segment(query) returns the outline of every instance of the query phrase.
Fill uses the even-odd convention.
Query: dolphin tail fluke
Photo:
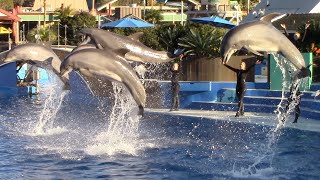
[[[296,74],[294,79],[299,79],[307,77],[310,77],[311,76],[311,72],[308,68],[304,67],[302,69],[298,70],[297,74]]]
[[[138,115],[144,116],[144,107],[141,105],[139,105],[139,111]]]

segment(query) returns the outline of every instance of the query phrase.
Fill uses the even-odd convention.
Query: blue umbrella
[[[154,25],[144,21],[128,17],[125,17],[118,20],[102,24],[101,27],[109,27],[126,28],[131,28],[148,27],[154,27]]]
[[[236,26],[236,24],[234,24],[224,19],[217,16],[212,16],[210,17],[193,18],[192,17],[191,21],[204,24],[208,24],[213,26],[218,27],[230,29]]]

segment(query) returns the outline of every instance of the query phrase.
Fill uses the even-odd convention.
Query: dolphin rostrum
[[[223,62],[227,63],[233,53],[240,49],[244,48],[253,53],[257,55],[262,56],[261,52],[276,52],[280,54],[290,61],[296,68],[300,70],[297,74],[297,78],[301,78],[306,77],[311,75],[310,70],[306,68],[305,62],[302,55],[293,43],[284,35],[271,24],[271,20],[280,15],[279,13],[272,13],[267,15],[260,18],[260,20],[248,22],[248,23],[241,24],[233,28],[226,33],[221,43],[220,50],[221,57]]]
[[[135,33],[131,35],[127,36],[123,36],[115,33],[100,29],[94,28],[85,28],[80,31],[80,34],[86,35],[86,40],[81,44],[87,44],[93,41],[97,48],[102,49],[109,49],[113,50],[122,49],[127,49],[128,53],[125,54],[125,58],[131,61],[135,61],[147,63],[147,62],[152,63],[164,63],[173,60],[174,55],[168,52],[164,51],[157,51],[150,48],[145,45],[138,40],[144,34],[141,32]]]
[[[24,44],[16,46],[8,52],[6,56],[3,60],[2,64],[6,64],[12,62],[22,62],[29,63],[33,64],[38,67],[51,70],[56,74],[57,74],[60,79],[64,84],[65,85],[64,89],[69,89],[70,87],[68,80],[69,78],[68,76],[64,77],[60,77],[60,68],[61,62],[60,58],[56,55],[52,49],[45,46],[45,45],[34,43],[26,43],[28,44]]]
[[[144,108],[146,100],[146,95],[144,87],[137,76],[135,71],[133,69],[127,62],[124,58],[123,55],[129,51],[121,48],[118,52],[114,52],[110,50],[104,50],[88,48],[73,53],[68,55],[64,60],[61,65],[60,70],[61,75],[63,76],[67,74],[73,70],[79,71],[83,75],[87,77],[94,78],[98,78],[104,81],[109,80],[123,83],[129,91],[133,97],[137,104],[139,108],[139,115],[143,115]]]

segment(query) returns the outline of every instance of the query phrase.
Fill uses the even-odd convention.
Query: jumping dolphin
[[[61,75],[63,76],[67,74],[73,70],[79,71],[83,75],[87,77],[91,77],[98,78],[104,81],[109,80],[123,83],[129,91],[133,97],[137,104],[139,108],[139,115],[143,115],[144,108],[146,100],[146,95],[144,87],[140,81],[132,67],[130,66],[124,58],[124,54],[128,52],[128,50],[122,49],[115,52],[110,50],[106,50],[94,49],[90,48],[77,51],[68,55],[64,60],[61,65],[60,70]]]
[[[164,51],[157,51],[150,48],[145,45],[138,40],[144,34],[141,32],[135,33],[129,36],[123,36],[115,33],[100,29],[94,28],[85,28],[80,31],[80,34],[86,35],[86,40],[81,44],[87,44],[93,41],[97,48],[102,49],[109,49],[113,50],[122,49],[127,49],[128,53],[125,54],[125,58],[132,61],[144,62],[157,63],[163,63],[171,61],[175,57],[171,53]]]
[[[297,74],[297,78],[301,78],[306,77],[311,75],[310,70],[306,68],[305,62],[302,55],[293,43],[284,35],[271,24],[271,20],[280,15],[279,13],[272,13],[267,15],[260,18],[260,20],[248,22],[248,23],[241,24],[233,28],[226,33],[222,41],[220,48],[221,57],[223,62],[227,63],[233,53],[240,49],[244,48],[253,53],[257,55],[262,56],[261,52],[276,52],[280,54],[293,63],[296,68],[300,70]]]
[[[28,44],[24,44],[16,46],[8,52],[5,59],[4,59],[2,63],[5,64],[18,61],[19,62],[24,62],[34,64],[38,67],[46,69],[53,70],[54,73],[57,74],[60,79],[64,84],[65,85],[64,89],[69,89],[70,87],[68,80],[69,78],[68,76],[64,77],[60,77],[60,69],[61,61],[59,57],[55,54],[53,50],[49,48],[44,45],[35,43],[26,43]]]

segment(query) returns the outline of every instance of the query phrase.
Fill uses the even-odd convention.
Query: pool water
[[[138,127],[130,132],[130,127],[114,136],[108,134],[109,111],[103,112],[99,108],[83,103],[82,105],[63,102],[55,117],[54,125],[43,134],[33,134],[32,130],[39,119],[39,115],[44,109],[44,100],[36,100],[28,98],[7,100],[0,105],[0,179],[118,179],[271,179],[318,179],[320,175],[320,132],[306,131],[290,128],[283,128],[275,132],[274,127],[230,121],[226,117],[225,121],[202,118],[167,115],[159,113],[147,112],[143,118],[137,120]]]

